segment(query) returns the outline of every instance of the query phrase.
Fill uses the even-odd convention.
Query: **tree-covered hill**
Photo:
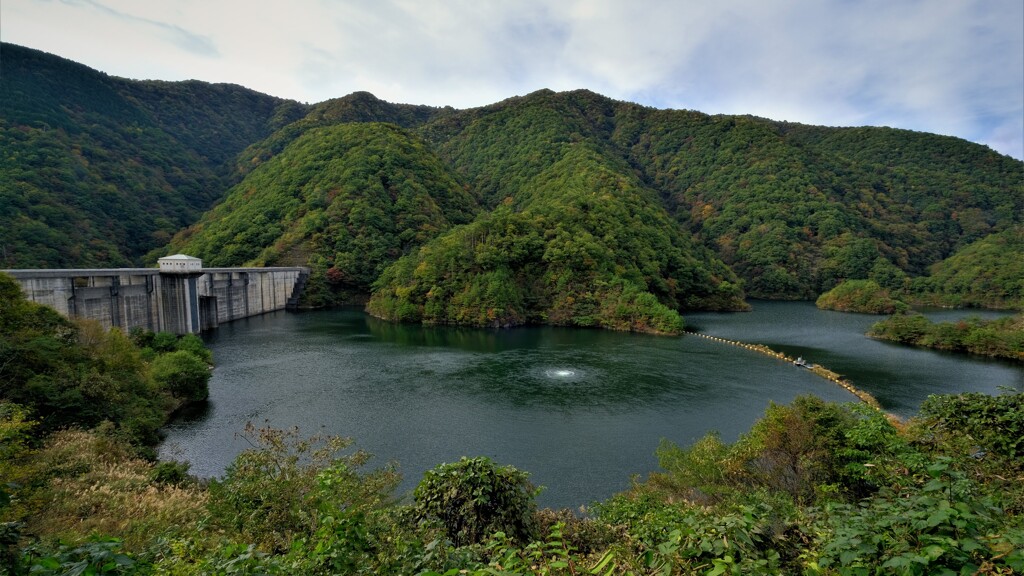
[[[348,123],[309,129],[228,191],[224,201],[174,239],[168,249],[196,255],[208,265],[309,265],[314,269],[313,290],[321,290],[313,304],[333,303],[338,297],[366,295],[385,266],[454,225],[468,222],[478,209],[475,200],[421,140],[390,123]],[[332,286],[335,296],[322,292]]]
[[[781,124],[753,117],[709,116],[697,112],[649,110],[633,107],[618,125],[615,136],[675,212],[682,222],[717,253],[745,280],[748,294],[771,298],[809,298],[845,280],[884,276],[898,283],[903,275],[924,275],[929,267],[981,235],[1020,223],[1024,212],[1024,164],[960,139],[882,128],[826,128]]]
[[[280,152],[290,143],[308,131],[315,128],[354,122],[385,122],[408,128],[422,124],[435,117],[455,111],[450,108],[440,108],[418,105],[392,104],[379,99],[367,92],[356,92],[347,96],[326,101],[312,107],[302,118],[295,122],[282,127],[264,140],[256,141],[238,157],[236,169],[238,174],[245,175],[257,166]]]
[[[740,276],[749,295],[772,298],[811,298],[845,280],[873,278],[897,289],[907,277],[927,274],[928,268],[976,239],[1021,222],[1024,212],[1024,164],[980,146],[955,138],[884,128],[829,128],[783,123],[747,116],[711,116],[694,111],[658,110],[612,100],[587,91],[560,93],[541,91],[481,108],[444,115],[424,125],[420,131],[470,184],[487,206],[531,194],[530,179],[558,159],[566,147],[586,141],[617,169],[657,193],[671,214]]]
[[[524,184],[530,195],[506,202],[467,226],[454,229],[387,269],[376,285],[368,310],[387,319],[492,326],[502,326],[536,322],[661,333],[678,333],[683,327],[677,310],[688,308],[736,310],[745,308],[735,276],[715,257],[692,242],[664,211],[654,194],[642,188],[637,181],[613,169],[586,143],[567,146],[558,160]]]
[[[932,263],[950,256],[970,243],[1024,221],[1024,163],[953,137],[886,128],[827,129],[822,127],[800,126],[788,129],[787,139],[811,153],[813,173],[830,177],[834,191],[845,198],[853,192],[856,208],[871,226],[867,229],[871,235],[907,253],[913,274],[924,273]],[[916,229],[910,232],[902,225],[916,223]]]
[[[1024,226],[1018,225],[982,238],[961,249],[948,258],[932,266],[930,275],[911,279],[896,277],[872,277],[867,280],[846,280],[821,296],[817,302],[819,307],[848,311],[875,313],[889,313],[906,310],[909,304],[924,306],[969,307],[1024,310]]]
[[[493,212],[483,216],[467,229],[454,230],[384,274],[370,303],[370,311],[386,318],[481,325],[505,325],[535,322],[675,333],[683,327],[676,311],[687,308],[743,309],[742,294],[735,275],[708,250],[691,240],[666,211],[659,198],[609,139],[614,102],[585,90],[564,94],[543,91],[480,109],[446,115],[420,129]]]
[[[932,298],[932,303],[948,306],[968,306],[998,308],[1016,308],[1024,310],[1024,226],[1017,226],[980,239],[960,250],[952,256],[934,265],[930,276],[919,280],[913,284],[916,297],[927,299]]]
[[[115,78],[76,63],[38,51],[4,43],[0,51],[0,267],[59,267],[120,266],[134,264],[148,251],[167,242],[174,233],[193,222],[220,197],[227,185],[225,160],[231,160],[253,140],[265,138],[278,124],[288,122],[303,110],[291,103],[236,86],[191,83],[139,82]]]
[[[171,82],[118,80],[118,87],[128,100],[145,110],[161,129],[198,154],[220,172],[230,175],[238,154],[254,142],[261,141],[281,128],[306,116],[313,107],[293,101],[278,99],[237,85],[227,84],[213,84],[197,81]]]
[[[436,146],[440,155],[467,179],[486,206],[492,207],[510,197],[521,204],[521,196],[532,194],[531,180],[561,159],[569,148],[583,142],[603,155],[605,162],[614,162],[614,169],[624,174],[633,172],[626,160],[609,139],[611,119],[616,102],[587,91],[556,93],[546,89],[521,97],[512,98],[490,106],[443,116],[421,128],[425,138]]]

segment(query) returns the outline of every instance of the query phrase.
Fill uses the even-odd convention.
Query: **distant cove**
[[[530,472],[534,482],[547,487],[538,500],[543,506],[576,508],[629,487],[630,474],[644,474],[657,468],[653,452],[661,437],[684,445],[715,429],[731,442],[761,414],[770,401],[785,403],[804,393],[836,401],[854,401],[853,395],[813,374],[755,352],[694,337],[661,337],[593,330],[541,327],[494,330],[425,327],[380,322],[353,308],[327,311],[270,314],[221,326],[206,338],[218,364],[210,383],[211,401],[200,411],[182,415],[168,427],[160,457],[188,460],[195,474],[216,477],[246,444],[234,435],[249,422],[350,436],[380,462],[397,461],[405,479],[402,490],[412,489],[426,468],[464,456],[483,455]],[[928,394],[967,391],[998,392],[1001,386],[1024,392],[1024,368],[1010,363],[898,346],[865,338],[862,333],[879,317],[819,311],[810,303],[754,302],[754,312],[731,314],[706,313],[686,315],[688,327],[719,337],[758,344],[829,367],[876,397],[888,412],[911,415]],[[941,310],[931,316],[945,321],[973,313]]]

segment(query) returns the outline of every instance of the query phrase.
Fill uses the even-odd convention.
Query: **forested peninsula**
[[[187,252],[214,266],[300,265],[312,268],[304,306],[368,303],[368,311],[384,318],[428,323],[491,326],[542,323],[678,334],[687,310],[741,310],[746,297],[811,300],[847,281],[871,281],[900,301],[1010,308],[1021,307],[1021,229],[1024,212],[1024,163],[961,139],[887,128],[825,128],[750,117],[648,108],[581,90],[559,93],[543,90],[470,110],[387,103],[364,91],[313,105],[278,99],[237,86],[196,82],[138,81],[112,77],[70,61],[24,47],[1,44],[4,72],[0,80],[0,268],[149,265],[164,253]]]
[[[868,336],[900,343],[933,348],[956,352],[966,352],[974,354],[1004,358],[1024,362],[1024,314],[995,320],[983,320],[976,318],[969,318],[956,322],[946,322],[936,323],[919,314],[900,314],[874,324],[868,332]]]

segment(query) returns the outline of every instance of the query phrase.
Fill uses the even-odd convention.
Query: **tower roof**
[[[181,253],[173,255],[167,256],[157,259],[160,260],[185,260],[192,261],[201,260],[198,258],[187,255]]]

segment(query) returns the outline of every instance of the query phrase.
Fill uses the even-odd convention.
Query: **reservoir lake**
[[[181,414],[166,427],[159,457],[190,462],[193,475],[216,478],[249,443],[239,436],[247,422],[283,428],[298,427],[302,435],[321,433],[352,437],[356,447],[374,454],[370,466],[394,462],[404,477],[398,496],[410,493],[428,468],[466,456],[486,456],[530,473],[532,482],[545,488],[537,500],[540,506],[578,508],[630,487],[631,475],[644,476],[658,467],[653,453],[662,437],[684,446],[714,430],[730,443],[747,430],[771,402],[784,403],[809,393],[830,401],[857,401],[852,394],[806,370],[753,351],[689,335],[664,337],[572,328],[534,327],[494,330],[392,324],[374,319],[357,308],[325,311],[278,312],[223,325],[203,336],[215,359],[208,403]],[[869,326],[883,317],[822,311],[809,302],[753,302],[753,311],[745,313],[692,313],[685,316],[688,329],[723,338],[759,344],[826,366],[875,396],[889,413],[911,416],[929,394],[974,391],[997,393],[1004,388],[1024,392],[1024,367],[1014,363],[889,344],[864,337]],[[1006,313],[948,310],[927,312],[933,320],[948,321],[972,315],[999,317]]]

